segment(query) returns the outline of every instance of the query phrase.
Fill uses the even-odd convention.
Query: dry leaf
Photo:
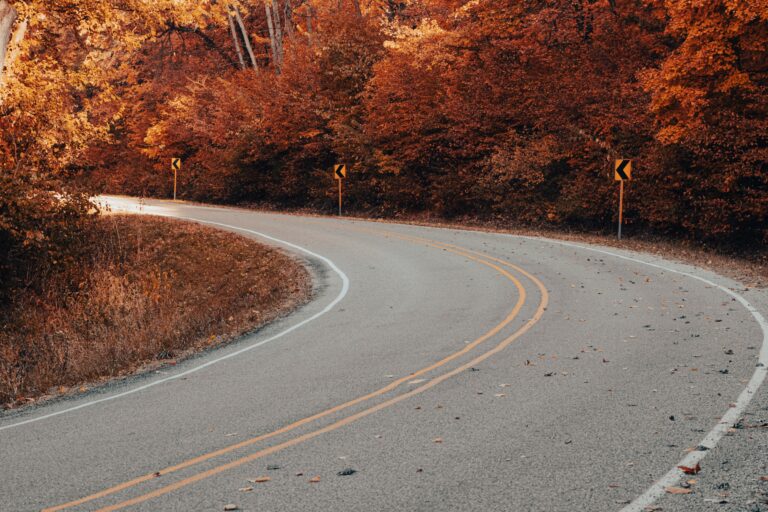
[[[255,489],[251,486],[246,486],[248,487],[239,488],[238,491],[243,492],[249,492],[254,490]]]
[[[224,510],[227,511],[235,511],[240,510],[238,506],[234,504],[228,504],[224,506]]]
[[[686,474],[693,475],[698,474],[701,470],[701,466],[697,463],[694,467],[682,466],[682,465],[677,467]]]
[[[761,476],[759,480],[761,481],[765,481],[768,482],[768,476]]]
[[[666,486],[665,491],[670,494],[691,494],[693,491],[690,489],[683,488],[679,487],[675,487],[671,486],[673,487],[667,487]]]
[[[321,479],[320,476],[315,476],[309,480],[309,483],[319,483]]]
[[[433,439],[434,444],[435,443],[439,443],[438,444],[443,442],[443,439],[440,437]]]
[[[247,480],[252,483],[263,483],[268,482],[272,479],[271,478],[267,476],[262,476],[252,479]]]

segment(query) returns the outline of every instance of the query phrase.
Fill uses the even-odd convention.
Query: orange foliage
[[[418,212],[497,219],[528,224],[610,229],[616,219],[617,190],[610,171],[614,158],[634,158],[636,180],[628,187],[628,232],[646,231],[721,243],[756,244],[768,241],[768,58],[768,3],[764,0],[468,0],[278,0],[272,4],[271,32],[263,2],[237,1],[252,45],[256,67],[239,65],[223,4],[167,2],[112,19],[116,27],[130,27],[130,37],[110,36],[119,49],[85,105],[94,135],[65,142],[70,159],[56,161],[56,168],[79,172],[80,180],[102,191],[168,196],[171,190],[170,157],[184,158],[179,190],[185,198],[332,210],[335,186],[328,170],[335,161],[351,164],[346,205],[362,213],[389,215]],[[62,117],[82,109],[83,91],[77,88],[55,92],[74,101],[59,104]],[[82,55],[72,37],[62,35],[56,43],[71,55]],[[108,16],[110,1],[93,1]]]

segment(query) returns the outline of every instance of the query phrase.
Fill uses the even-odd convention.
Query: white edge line
[[[685,276],[699,281],[716,288],[737,300],[746,309],[751,313],[763,332],[763,342],[758,358],[758,364],[749,382],[736,401],[699,444],[708,449],[704,451],[693,450],[677,464],[691,467],[702,461],[709,451],[714,448],[731,427],[737,423],[768,374],[768,323],[759,311],[741,295],[717,283],[696,275],[639,259],[604,250],[549,238],[499,233],[490,233],[505,237],[531,240],[576,248],[602,254]],[[275,340],[295,330],[327,313],[345,297],[349,287],[349,279],[331,260],[302,247],[258,232],[225,224],[184,217],[184,219],[246,232],[293,248],[324,261],[342,278],[343,285],[342,290],[334,300],[321,311],[272,337],[175,375],[164,378],[126,392],[85,403],[78,406],[39,417],[0,427],[0,431],[45,419],[138,392],[162,383],[177,379]],[[641,512],[660,498],[665,492],[666,487],[677,484],[685,474],[676,465],[641,495],[619,511],[622,512]],[[172,217],[176,216],[156,213],[155,215]],[[488,234],[482,231],[470,230],[472,232]],[[185,207],[196,208],[192,204]]]
[[[342,288],[338,295],[324,309],[284,330],[264,340],[252,344],[230,353],[189,369],[177,374],[160,379],[124,392],[91,401],[72,407],[41,416],[32,418],[2,426],[0,426],[1,431],[40,421],[102,403],[124,397],[147,389],[194,373],[213,365],[274,341],[298,329],[331,311],[347,295],[349,288],[349,279],[344,272],[337,267],[335,263],[328,258],[300,246],[256,231],[225,224],[187,217],[177,217],[187,220],[231,229],[248,233],[289,247],[321,260],[329,266],[342,280]],[[176,217],[172,215],[155,214],[159,216]]]
[[[499,235],[557,244],[590,251],[645,265],[691,278],[697,280],[722,291],[735,299],[751,313],[763,332],[763,343],[759,353],[757,366],[749,382],[736,401],[698,445],[707,448],[703,451],[695,450],[689,453],[673,468],[653,484],[642,494],[620,510],[620,512],[642,512],[664,495],[666,487],[676,485],[686,474],[676,466],[695,467],[722,438],[739,420],[768,374],[768,323],[759,311],[741,295],[721,285],[702,277],[683,271],[604,250],[573,243],[540,237],[506,234]]]

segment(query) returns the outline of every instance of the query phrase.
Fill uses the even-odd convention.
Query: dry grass
[[[97,219],[86,238],[88,256],[79,267],[51,276],[39,290],[17,290],[11,305],[0,313],[0,403],[7,407],[30,401],[40,396],[101,378],[123,375],[150,361],[173,359],[187,352],[220,343],[261,325],[306,301],[311,291],[311,280],[304,266],[287,255],[237,235],[177,221],[146,217],[110,216]]]

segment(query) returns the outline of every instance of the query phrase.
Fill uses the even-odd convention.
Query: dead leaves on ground
[[[678,470],[679,469],[684,473],[690,475],[694,475],[698,474],[701,470],[701,466],[697,463],[695,466],[691,467],[682,465],[678,466]]]
[[[678,487],[674,486],[670,486],[665,488],[665,491],[670,494],[689,494],[693,493],[693,490],[689,488]]]

